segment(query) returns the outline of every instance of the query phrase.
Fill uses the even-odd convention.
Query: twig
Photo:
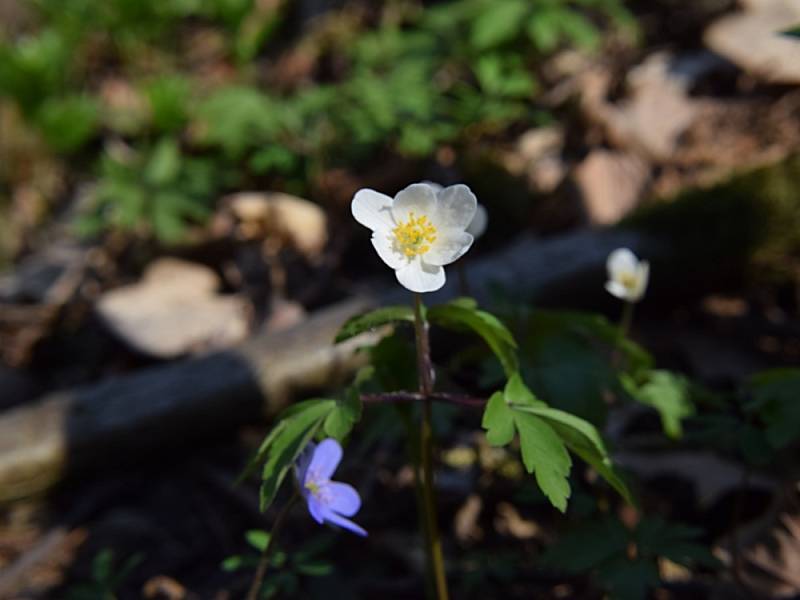
[[[418,392],[396,391],[395,392],[368,394],[361,394],[361,400],[365,403],[412,403],[423,402],[426,400],[475,408],[482,408],[487,404],[487,399],[465,395],[445,393],[432,393],[426,396]]]
[[[275,545],[274,543],[290,510],[294,504],[297,498],[297,494],[293,494],[291,498],[281,510],[277,516],[271,531],[270,536],[264,549],[252,583],[245,600],[257,600],[260,589],[271,559],[272,550]]]

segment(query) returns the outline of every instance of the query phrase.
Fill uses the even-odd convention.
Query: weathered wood
[[[330,386],[353,371],[358,362],[353,349],[377,338],[378,333],[366,334],[336,347],[331,343],[337,330],[347,317],[381,304],[407,301],[410,295],[396,285],[380,294],[366,295],[323,310],[291,330],[259,335],[235,349],[163,365],[81,388],[50,394],[33,403],[12,410],[0,416],[0,502],[44,492],[72,472],[112,465],[206,437],[259,418],[259,413],[272,414],[301,393]],[[466,263],[472,294],[484,303],[491,298],[491,290],[501,286],[520,294],[554,292],[576,281],[589,281],[601,291],[604,261],[612,249],[625,245],[641,253],[645,242],[635,233],[605,230],[588,230],[542,241],[526,235],[499,252]],[[431,295],[429,302],[438,302],[458,294],[457,278],[451,267],[451,278],[443,290]]]

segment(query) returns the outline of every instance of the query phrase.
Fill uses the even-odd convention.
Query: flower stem
[[[422,472],[422,492],[427,530],[427,547],[428,563],[434,583],[435,597],[439,600],[447,600],[449,596],[440,535],[438,529],[433,472],[433,456],[432,403],[431,396],[434,384],[434,374],[431,362],[427,320],[423,314],[423,307],[420,294],[415,294],[415,330],[420,393],[424,396],[420,435],[420,452]]]
[[[627,336],[629,332],[632,323],[634,310],[634,303],[629,301],[625,301],[620,321],[619,329],[623,338]]]
[[[246,597],[246,600],[257,600],[259,592],[263,582],[264,577],[267,571],[275,544],[274,543],[290,510],[293,506],[298,496],[295,492],[278,514],[271,530],[270,536],[264,549],[253,580]]]

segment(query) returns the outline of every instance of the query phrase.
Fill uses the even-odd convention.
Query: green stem
[[[634,308],[634,303],[629,301],[625,301],[619,327],[621,333],[621,337],[626,337],[630,330],[633,318]]]
[[[271,531],[270,536],[264,549],[253,580],[250,588],[246,596],[246,600],[257,600],[259,592],[261,587],[271,559],[272,551],[275,545],[274,543],[290,510],[299,496],[295,493],[279,513],[276,518]]]
[[[415,294],[415,330],[420,393],[424,396],[420,435],[420,452],[422,471],[422,492],[427,530],[427,551],[429,568],[432,574],[437,600],[445,600],[449,597],[440,535],[438,529],[433,470],[433,455],[432,402],[430,396],[433,392],[434,374],[431,361],[428,331],[428,324],[423,314],[423,306],[420,294]]]

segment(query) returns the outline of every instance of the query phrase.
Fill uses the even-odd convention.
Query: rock
[[[560,184],[566,173],[566,166],[561,155],[564,143],[564,131],[559,126],[546,127],[530,129],[521,135],[517,141],[513,150],[505,154],[503,161],[504,165],[509,172],[517,176],[526,176],[531,189],[541,193],[550,193]]]
[[[795,0],[750,0],[744,3],[744,11],[723,17],[711,25],[704,34],[704,42],[711,49],[749,73],[771,83],[800,84],[800,39],[793,37],[785,36],[779,33],[800,24],[800,4]]]
[[[643,160],[635,156],[614,151],[601,149],[592,151],[574,170],[572,177],[578,191],[580,201],[586,217],[592,225],[611,225],[618,222],[638,205],[650,176],[649,167]]]
[[[220,280],[215,273],[207,267],[171,258],[158,259],[148,268],[141,282],[112,290],[102,295],[97,304],[97,312],[112,332],[134,349],[149,356],[165,359],[172,358],[191,352],[228,347],[242,340],[248,332],[246,303],[238,297],[217,295]]]
[[[328,241],[326,214],[319,206],[305,199],[279,192],[240,192],[227,197],[224,201],[241,224],[243,234],[247,237],[271,236],[277,238],[290,245],[312,262],[319,259]]]

